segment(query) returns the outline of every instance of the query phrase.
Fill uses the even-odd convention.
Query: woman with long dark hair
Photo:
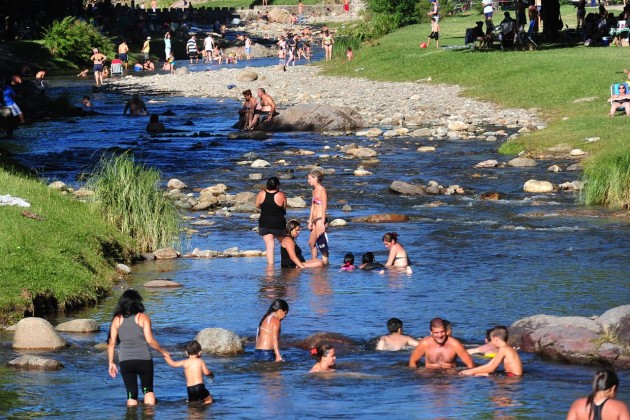
[[[265,314],[261,319],[257,332],[255,352],[255,359],[258,361],[272,361],[279,362],[283,361],[282,357],[279,350],[279,338],[281,330],[281,321],[287,316],[289,309],[288,303],[282,299],[275,299]]]
[[[170,353],[164,350],[153,337],[150,317],[146,314],[141,295],[135,290],[129,289],[122,294],[115,309],[111,325],[108,341],[108,351],[109,373],[112,378],[116,377],[118,369],[114,361],[115,347],[119,343],[119,358],[120,370],[127,392],[127,406],[134,406],[138,405],[138,378],[139,376],[144,398],[144,403],[148,405],[155,405],[155,395],[153,389],[153,362],[149,347],[166,356],[170,356]]]
[[[630,420],[630,413],[627,406],[622,402],[615,399],[617,393],[619,382],[618,377],[614,371],[609,369],[597,371],[593,379],[592,390],[588,397],[576,400],[572,405],[567,415],[567,420]]]
[[[267,261],[268,265],[273,265],[274,261],[275,238],[279,238],[284,235],[286,224],[285,216],[286,212],[286,196],[280,189],[280,183],[278,178],[274,176],[267,179],[266,188],[258,193],[256,197],[256,207],[260,209],[259,226],[258,232],[262,237],[265,244]]]

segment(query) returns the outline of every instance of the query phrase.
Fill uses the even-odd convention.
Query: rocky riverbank
[[[182,68],[182,74],[169,74],[141,77],[130,76],[108,82],[117,88],[141,93],[154,92],[193,97],[207,97],[242,100],[241,90],[263,87],[275,100],[279,111],[298,104],[319,104],[341,107],[352,107],[359,113],[368,126],[430,128],[427,134],[439,137],[472,138],[481,126],[498,126],[516,129],[520,133],[544,128],[544,124],[534,110],[514,109],[503,109],[493,104],[460,96],[462,89],[458,86],[438,85],[429,83],[425,80],[412,83],[370,81],[359,77],[355,78],[322,76],[317,66],[303,66],[289,67],[286,72],[278,66],[237,69],[213,65],[208,72],[187,72]],[[236,119],[235,109],[225,110]]]

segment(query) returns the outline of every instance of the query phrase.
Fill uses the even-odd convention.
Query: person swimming
[[[384,268],[384,265],[380,263],[375,261],[375,258],[373,253],[371,252],[367,252],[362,255],[362,263],[359,267],[359,269],[364,270],[372,270],[377,269]]]
[[[354,264],[354,255],[351,253],[347,253],[344,257],[344,263],[341,268],[341,270],[350,271],[354,270],[356,268]]]

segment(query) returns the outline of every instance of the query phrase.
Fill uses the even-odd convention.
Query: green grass
[[[586,162],[584,172],[584,179],[587,180],[585,187],[582,193],[582,198],[585,204],[603,204],[611,208],[617,209],[626,208],[630,202],[630,153],[628,147],[618,149],[604,151]]]
[[[25,312],[33,313],[36,301],[46,301],[54,309],[61,310],[95,301],[110,289],[114,275],[114,262],[130,258],[133,245],[131,240],[106,223],[90,207],[49,188],[37,180],[0,169],[0,194],[8,194],[23,198],[32,204],[28,209],[12,206],[0,206],[0,254],[2,258],[0,266],[0,324],[6,324],[22,317]],[[42,217],[41,221],[26,217],[21,214],[24,209]]]
[[[165,246],[170,246],[177,242],[180,226],[180,218],[177,210],[173,202],[167,198],[159,187],[161,178],[159,171],[135,162],[132,156],[125,154],[117,156],[104,157],[87,183],[95,192],[98,205],[105,220],[118,228],[124,233],[133,238],[141,251],[152,251]]]
[[[626,136],[628,122],[624,117],[607,118],[609,89],[611,83],[625,80],[621,70],[628,65],[629,48],[588,48],[581,46],[561,48],[546,48],[535,51],[479,51],[444,49],[419,49],[418,44],[426,39],[431,27],[427,24],[406,27],[386,36],[371,46],[365,46],[355,54],[355,61],[348,63],[338,60],[322,64],[326,74],[364,77],[375,80],[410,81],[431,77],[433,83],[460,84],[464,89],[464,95],[489,101],[508,107],[537,108],[541,117],[549,124],[547,129],[529,134],[503,147],[501,151],[513,153],[525,150],[535,155],[542,153],[555,144],[564,143],[589,151],[618,146]],[[468,14],[441,20],[440,46],[463,46],[465,29],[473,26],[479,15]],[[564,23],[574,23],[573,6],[562,6]],[[591,102],[574,104],[575,99],[595,96],[599,98]],[[586,144],[584,139],[599,136],[602,141]]]

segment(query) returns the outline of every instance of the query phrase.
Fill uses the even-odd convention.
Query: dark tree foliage
[[[419,22],[419,17],[417,8],[418,4],[418,0],[368,0],[368,7],[371,12],[375,14],[381,14],[388,15],[393,19],[395,26],[400,27]]]

